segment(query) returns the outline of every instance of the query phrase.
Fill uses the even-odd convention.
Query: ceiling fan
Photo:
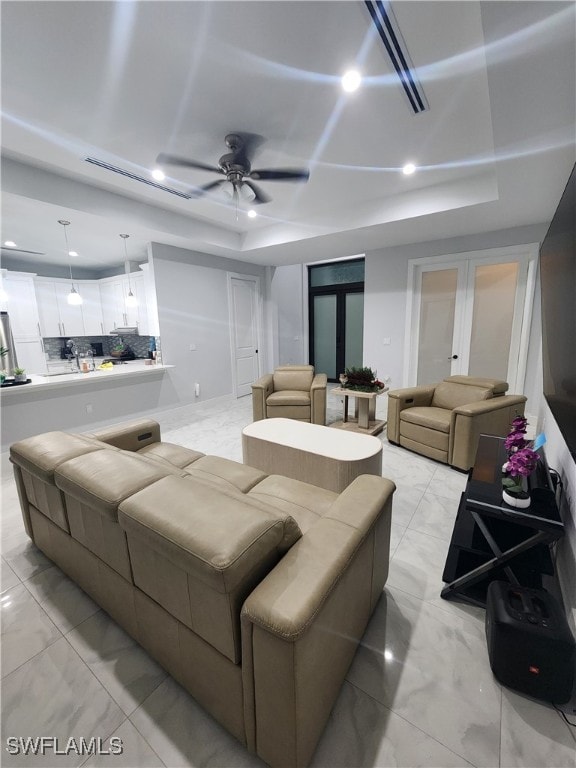
[[[161,153],[157,159],[157,163],[204,170],[218,173],[227,177],[195,188],[191,192],[192,197],[200,197],[217,187],[223,187],[237,203],[240,196],[248,202],[259,204],[270,202],[271,198],[253,181],[281,181],[304,182],[308,181],[310,173],[307,168],[283,168],[252,170],[251,161],[257,148],[264,142],[264,138],[256,134],[236,132],[226,135],[225,143],[231,151],[223,155],[215,166],[173,155]]]

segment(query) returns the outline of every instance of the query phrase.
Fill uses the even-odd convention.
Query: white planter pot
[[[503,489],[502,494],[503,501],[505,502],[510,506],[519,509],[524,509],[530,506],[531,501],[530,496],[527,492],[523,491],[517,494],[513,494]]]

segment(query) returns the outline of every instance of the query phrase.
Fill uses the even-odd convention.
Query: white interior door
[[[511,392],[523,392],[526,363],[528,330],[530,325],[537,247],[523,246],[517,248],[458,255],[448,260],[422,260],[414,262],[411,269],[412,301],[409,318],[411,343],[407,355],[409,384],[424,384],[438,382],[449,375],[462,374],[502,379],[508,381]]]
[[[229,275],[230,317],[232,348],[233,377],[236,396],[240,397],[251,393],[251,385],[259,376],[259,364],[258,360],[259,346],[259,323],[258,319],[259,295],[259,279],[255,277]]]

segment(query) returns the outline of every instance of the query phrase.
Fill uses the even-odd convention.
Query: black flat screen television
[[[576,461],[576,165],[571,174],[555,214],[540,248],[540,269],[542,312],[542,343],[544,395],[572,456]]]

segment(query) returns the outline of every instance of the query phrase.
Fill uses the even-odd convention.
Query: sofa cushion
[[[458,383],[490,389],[492,390],[493,396],[505,394],[509,387],[508,383],[502,380],[482,377],[476,377],[461,375],[454,375],[444,379],[444,381]]]
[[[425,427],[448,434],[450,430],[451,419],[452,415],[451,411],[443,408],[435,407],[414,407],[401,411],[400,416],[400,421]]]
[[[70,434],[58,431],[54,431],[28,438],[13,444],[10,448],[10,460],[45,482],[54,483],[54,470],[61,464],[75,457],[93,452],[107,450],[107,446],[99,443],[86,436]]]
[[[304,534],[313,524],[330,509],[338,494],[309,484],[278,475],[270,475],[251,489],[247,495],[248,500],[257,500],[294,519]]]
[[[55,473],[55,482],[60,489],[85,505],[115,520],[120,502],[155,481],[174,473],[181,474],[180,470],[165,464],[123,451],[115,452],[104,450],[75,458],[59,466]]]
[[[291,390],[282,390],[280,391],[276,391],[269,395],[266,401],[267,406],[310,406],[310,396],[309,391]]]
[[[168,442],[157,442],[146,446],[138,450],[138,454],[142,455],[168,463],[181,469],[192,464],[206,454]]]
[[[433,407],[444,408],[451,410],[465,404],[485,400],[492,397],[492,392],[491,388],[458,383],[447,381],[443,381],[438,384],[435,389],[431,404]]]
[[[287,390],[296,390],[308,392],[310,391],[314,375],[314,370],[312,366],[288,366],[276,368],[273,375],[274,391]]]
[[[272,552],[279,553],[284,537],[284,522],[275,516],[244,502],[241,497],[232,497],[191,478],[165,477],[122,502],[119,509],[119,522],[122,527],[142,538],[154,549],[219,592],[225,593],[234,590],[252,569]],[[170,515],[165,514],[166,507],[170,509]]]
[[[119,522],[127,533],[135,585],[237,664],[240,659],[240,609],[247,596],[261,579],[273,568],[282,555],[285,536],[285,524],[279,517],[244,501],[243,497],[225,493],[193,478],[167,477],[131,496],[120,505]]]
[[[267,476],[264,472],[225,458],[214,456],[203,456],[185,468],[186,474],[193,478],[204,480],[216,485],[235,491],[246,493],[256,484]]]

